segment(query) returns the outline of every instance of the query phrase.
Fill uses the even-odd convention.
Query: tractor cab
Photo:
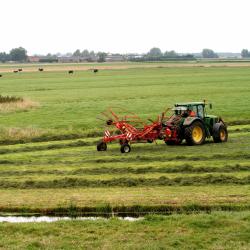
[[[205,103],[203,102],[191,102],[189,103],[185,103],[175,104],[175,107],[172,109],[174,110],[176,115],[180,115],[184,117],[188,117],[189,116],[194,117],[198,117],[203,120],[206,115],[205,107]]]
[[[206,110],[206,105],[205,101],[203,102],[197,102],[183,103],[175,104],[174,111],[175,109],[175,114],[180,116],[184,118],[182,121],[184,126],[187,126],[194,122],[194,121],[198,119],[199,120],[204,124],[204,127],[206,132],[206,136],[208,137],[212,134],[213,126],[215,123],[219,122],[219,117],[211,115],[207,115]],[[211,103],[209,104],[210,110],[212,107]]]

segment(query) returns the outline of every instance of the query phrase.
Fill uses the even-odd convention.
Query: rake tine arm
[[[119,117],[113,112],[115,111],[112,111],[111,107],[109,110],[110,112],[116,120],[117,121],[119,121]]]

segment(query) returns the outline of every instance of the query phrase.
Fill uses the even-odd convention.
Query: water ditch
[[[72,217],[64,216],[60,217],[54,216],[0,216],[0,223],[6,222],[11,223],[37,223],[46,222],[48,223],[60,221],[84,221],[88,220],[92,221],[101,220],[108,220],[113,217]],[[137,217],[139,218],[133,217],[116,217],[117,219],[131,222],[141,220],[144,218],[142,217]]]

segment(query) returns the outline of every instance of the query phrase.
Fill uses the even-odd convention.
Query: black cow
[[[41,72],[45,70],[42,68],[37,69]]]
[[[0,77],[2,77],[2,74],[0,74]]]
[[[100,70],[97,69],[94,69],[93,72],[96,73]]]
[[[22,68],[19,68],[18,71],[21,72],[22,70]]]
[[[15,73],[16,73],[20,72],[17,70],[12,71]]]
[[[69,74],[73,74],[75,72],[73,70],[69,70],[68,73]]]

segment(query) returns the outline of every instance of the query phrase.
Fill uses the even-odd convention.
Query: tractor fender
[[[203,120],[202,120],[198,117],[189,117],[185,118],[185,119],[183,123],[183,126],[187,126],[191,125],[194,121],[199,121],[203,124],[204,124]]]

